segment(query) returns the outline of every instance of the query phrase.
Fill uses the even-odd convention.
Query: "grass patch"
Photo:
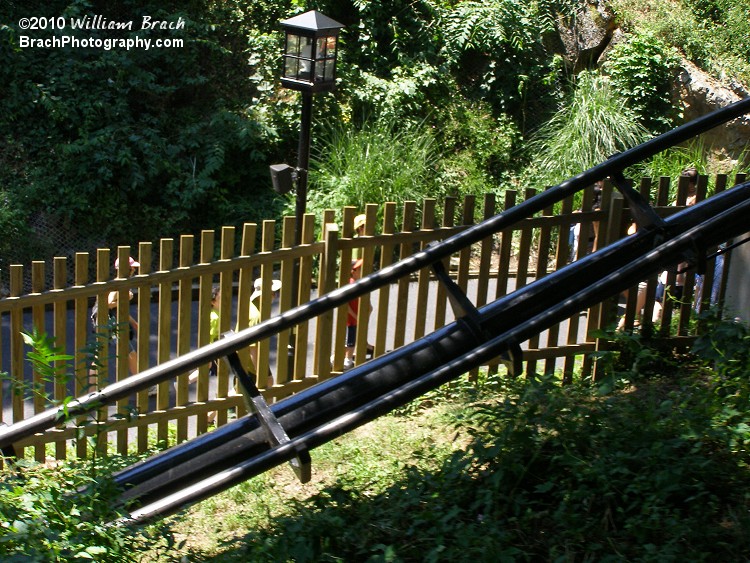
[[[598,382],[580,381],[564,386],[554,376],[507,379],[483,375],[477,384],[462,378],[313,452],[313,481],[300,485],[285,465],[207,500],[156,526],[137,530],[103,525],[117,516],[110,508],[116,496],[107,477],[121,459],[99,460],[100,466],[73,465],[52,470],[31,465],[22,473],[0,476],[0,556],[5,560],[244,562],[415,561],[744,561],[750,549],[750,330],[744,324],[721,321],[708,315],[701,319],[711,330],[697,340],[691,354],[675,355],[644,334],[617,334],[599,359],[608,376]],[[91,495],[67,495],[80,486],[91,486]]]
[[[314,483],[298,486],[286,467],[213,500],[224,508],[217,517],[204,502],[174,527],[184,533],[220,522],[222,530],[207,543],[187,542],[185,555],[192,561],[563,561],[592,560],[671,561],[744,560],[750,546],[750,493],[747,369],[737,378],[737,353],[733,353],[733,372],[719,369],[713,353],[711,370],[693,358],[672,358],[668,375],[655,375],[640,358],[637,371],[620,364],[630,361],[628,354],[610,363],[615,377],[619,370],[629,378],[617,385],[600,386],[582,382],[563,387],[552,376],[505,382],[498,393],[472,395],[459,390],[450,402],[445,388],[419,407],[380,419],[314,453]],[[704,348],[716,350],[716,343],[704,341]],[[655,358],[653,365],[664,367],[664,360]]]
[[[191,561],[245,561],[268,557],[272,560],[279,554],[248,554],[246,547],[259,540],[254,534],[263,533],[272,537],[282,522],[293,522],[299,513],[311,510],[326,519],[328,514],[333,520],[325,526],[341,527],[340,515],[325,508],[341,505],[356,498],[365,500],[382,498],[393,484],[399,482],[408,471],[418,470],[427,473],[438,470],[444,462],[466,445],[468,438],[445,425],[454,418],[452,412],[457,406],[451,402],[444,402],[440,405],[383,417],[311,452],[313,472],[311,483],[299,484],[290,468],[284,465],[201,503],[176,520],[173,527],[177,538],[186,540],[185,551]],[[293,539],[287,543],[290,558],[304,557],[305,539],[301,538],[303,545],[295,546]]]

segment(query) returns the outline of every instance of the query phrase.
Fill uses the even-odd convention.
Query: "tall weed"
[[[325,209],[340,210],[343,206],[352,205],[362,210],[367,203],[393,201],[399,203],[408,200],[420,200],[424,197],[439,197],[443,192],[433,181],[439,153],[432,134],[427,128],[419,125],[400,126],[396,123],[388,120],[374,120],[358,128],[343,124],[334,124],[323,134],[312,157],[310,178],[312,187],[309,192],[309,210],[318,214]]]
[[[533,164],[525,176],[536,185],[542,187],[556,184],[568,178],[602,162],[614,154],[637,145],[647,139],[649,134],[634,118],[633,112],[626,107],[625,99],[620,96],[609,80],[603,76],[590,72],[584,72],[578,75],[575,91],[566,105],[561,108],[544,127],[538,131],[529,146]]]
[[[93,459],[47,466],[24,459],[17,460],[5,459],[0,474],[0,559],[4,561],[27,561],[50,562],[65,561],[134,562],[143,560],[142,553],[164,554],[174,547],[171,534],[163,522],[140,530],[110,524],[125,514],[118,501],[119,493],[112,481],[112,474],[134,459],[100,456],[98,448],[92,447]],[[46,334],[33,331],[23,337],[32,350],[26,355],[40,379],[28,388],[16,387],[15,391],[28,394],[63,408],[63,413],[67,417],[66,407],[74,397],[68,396],[61,400],[52,400],[45,391],[50,384],[64,385],[72,379],[72,356],[63,353]]]
[[[748,0],[686,0],[667,2],[660,0],[612,0],[613,4],[623,26],[629,30],[636,29],[654,34],[669,45],[678,48],[690,60],[716,77],[727,82],[736,81],[748,86],[750,82],[750,21],[748,17]]]

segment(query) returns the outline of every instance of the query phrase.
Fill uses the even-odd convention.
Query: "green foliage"
[[[334,125],[319,139],[311,159],[311,182],[314,187],[309,192],[309,210],[317,213],[328,208],[338,210],[345,205],[353,205],[363,210],[365,203],[395,201],[416,200],[426,195],[437,196],[441,195],[432,180],[438,155],[433,136],[424,126],[399,126],[387,120],[378,120],[364,125],[362,129],[356,129],[342,125]]]
[[[8,270],[8,266],[15,260],[27,262],[40,256],[47,255],[46,246],[43,241],[35,237],[27,219],[26,211],[23,202],[19,202],[17,198],[13,196],[12,192],[4,190],[0,184],[0,272]]]
[[[119,492],[112,480],[113,473],[133,461],[123,457],[109,458],[100,456],[97,448],[93,448],[94,456],[92,460],[61,464],[55,467],[45,467],[25,459],[4,461],[4,468],[0,470],[0,558],[4,561],[69,561],[73,562],[86,561],[117,562],[142,561],[141,552],[166,553],[174,546],[171,534],[163,523],[136,530],[112,523],[125,516],[124,507],[118,502]],[[66,407],[74,397],[69,397],[54,402],[47,393],[48,384],[66,384],[71,378],[73,356],[64,353],[48,335],[34,331],[23,336],[30,349],[26,356],[39,378],[27,389],[16,387],[14,391],[29,396],[40,396],[51,405],[64,407],[62,411],[67,419]]]
[[[546,109],[555,93],[548,86],[551,67],[554,62],[543,46],[542,41],[545,34],[553,29],[556,10],[555,2],[533,3],[512,0],[494,0],[490,2],[459,2],[444,15],[443,37],[444,45],[441,53],[466,97],[471,100],[480,99],[487,101],[495,112],[512,114],[521,124],[521,129],[525,130],[527,119],[533,125],[546,113]]]
[[[673,100],[671,90],[679,59],[675,50],[653,35],[647,34],[633,34],[624,41],[615,45],[610,52],[603,69],[610,75],[614,87],[624,98],[646,128],[655,133],[660,133],[674,126],[678,115],[676,104]]]
[[[507,175],[509,170],[515,166],[514,159],[522,136],[513,121],[505,115],[495,117],[487,104],[480,102],[470,103],[464,102],[459,99],[455,100],[447,107],[440,111],[436,131],[440,145],[444,148],[441,166],[444,171],[441,180],[447,192],[457,195],[468,193],[480,194],[495,191],[497,183]]]
[[[0,81],[6,84],[0,121],[0,238],[0,260],[27,261],[60,250],[48,248],[46,233],[35,234],[32,219],[41,217],[75,240],[86,239],[91,246],[122,244],[280,216],[285,204],[270,191],[268,164],[294,161],[299,123],[298,95],[279,87],[279,54],[283,43],[278,21],[312,7],[299,1],[127,0],[115,4],[101,0],[6,2],[0,8]],[[314,7],[343,23],[336,93],[316,97],[316,126],[337,122],[358,127],[367,120],[383,120],[396,126],[393,132],[413,137],[413,128],[430,127],[438,149],[428,182],[414,198],[492,191],[527,165],[527,152],[519,150],[522,136],[546,123],[574,86],[563,58],[553,49],[557,25],[572,23],[587,5],[577,0],[461,2],[395,0],[387,2],[357,0],[349,3],[325,2]],[[676,123],[664,81],[674,64],[674,52],[664,46],[676,46],[694,60],[728,76],[741,76],[748,60],[747,0],[685,0],[667,3],[650,0],[614,0],[629,39],[609,53],[612,78],[617,90],[652,132]],[[70,18],[94,13],[121,22],[146,14],[169,21],[185,20],[185,30],[148,33],[148,39],[167,37],[186,40],[182,47],[170,49],[22,49],[17,21],[35,9],[34,14]],[[131,38],[139,31],[85,30],[87,36]],[[583,168],[572,156],[567,170]],[[655,17],[634,17],[647,12]]]
[[[533,163],[525,175],[528,182],[540,187],[556,184],[604,161],[612,155],[637,145],[648,138],[648,132],[638,124],[631,110],[627,108],[625,98],[620,96],[618,90],[609,79],[591,72],[582,72],[577,78],[576,87],[567,104],[562,108],[536,133],[528,147]]]
[[[707,194],[714,194],[716,173],[727,174],[730,184],[734,181],[735,175],[745,170],[750,158],[748,151],[744,151],[737,155],[737,160],[725,161],[717,161],[712,157],[716,154],[712,146],[706,146],[701,136],[681,146],[672,147],[657,154],[649,160],[632,167],[625,174],[631,178],[639,178],[648,177],[653,179],[651,198],[655,198],[658,187],[658,178],[663,177],[671,177],[669,201],[673,201],[677,198],[678,179],[684,169],[692,167],[696,168],[699,174],[708,176]]]
[[[351,6],[331,1],[330,9],[325,12],[347,26],[342,45],[342,55],[346,63],[380,77],[389,77],[393,69],[403,66],[410,67],[418,61],[422,63],[434,63],[439,45],[435,40],[439,31],[440,12],[439,7],[441,3],[431,0],[392,0],[388,2],[376,2],[361,0],[355,0]]]
[[[65,385],[70,380],[69,363],[74,357],[65,353],[62,348],[55,346],[53,338],[34,329],[31,333],[22,333],[24,341],[31,349],[26,356],[27,361],[32,365],[36,374],[38,374],[38,379],[25,390],[17,387],[14,392],[21,393],[27,396],[40,396],[47,402],[52,402],[46,391],[47,384],[59,383]]]
[[[112,484],[111,475],[121,464],[99,460],[48,468],[23,461],[15,468],[0,470],[0,527],[3,531],[0,540],[0,557],[3,561],[72,562],[94,561],[101,562],[142,562],[142,554],[146,549],[154,553],[166,554],[175,546],[170,533],[162,524],[140,529],[132,529],[125,526],[107,525],[124,515],[122,511],[114,508],[118,492]],[[86,488],[85,493],[71,494],[77,490]]]
[[[388,78],[382,78],[363,70],[350,88],[351,95],[352,113],[356,116],[377,116],[381,120],[395,122],[406,120],[413,123],[421,120],[424,116],[424,108],[429,98],[429,89],[437,84],[440,78],[438,68],[425,64],[408,67],[398,67],[392,70]]]
[[[219,561],[350,561],[488,561],[520,560],[675,561],[743,560],[750,546],[748,443],[750,436],[750,333],[745,325],[706,317],[708,332],[696,341],[692,357],[671,356],[667,363],[658,340],[642,335],[617,334],[614,340],[620,351],[599,359],[601,367],[621,380],[617,390],[580,381],[563,387],[553,376],[508,380],[491,377],[478,388],[467,388],[466,380],[447,385],[400,411],[399,416],[413,417],[438,404],[454,421],[457,440],[467,444],[462,452],[450,452],[432,442],[416,447],[405,460],[400,434],[362,438],[343,444],[338,454],[348,461],[332,484],[264,524],[246,526],[248,534],[212,559]],[[370,442],[380,455],[374,460],[368,456]]]
[[[692,379],[654,382],[644,379],[624,392],[598,396],[590,387],[578,384],[562,387],[552,377],[508,381],[495,399],[484,399],[457,415],[458,434],[469,441],[464,453],[445,454],[430,444],[413,452],[401,471],[402,479],[384,487],[383,475],[375,476],[374,469],[390,467],[390,456],[382,456],[370,469],[355,458],[353,473],[344,472],[333,485],[294,507],[291,515],[275,519],[265,527],[251,529],[241,545],[217,560],[300,561],[361,560],[417,561],[486,560],[490,552],[493,560],[618,560],[657,561],[742,559],[749,546],[748,487],[747,452],[724,446],[737,430],[725,428],[704,406],[719,402]]]
[[[510,49],[514,51],[521,51],[535,41],[529,19],[536,15],[535,8],[514,0],[497,0],[490,2],[475,2],[471,1],[458,3],[446,18],[445,34],[446,38],[445,55],[450,60],[457,60],[463,52],[469,50],[485,52],[489,51]]]
[[[696,339],[692,351],[708,364],[713,366],[717,379],[733,378],[746,376],[750,367],[750,348],[748,344],[750,337],[750,331],[747,325],[733,320],[722,319],[714,309],[702,314],[702,320],[708,324],[706,332]]]
[[[746,0],[683,0],[679,2],[664,2],[660,0],[612,0],[624,27],[654,34],[668,44],[680,50],[692,62],[722,81],[737,81],[746,85],[750,82],[750,34],[748,12],[750,6]]]
[[[686,0],[686,4],[695,14],[695,21],[707,31],[703,36],[705,53],[699,62],[704,63],[718,74],[725,73],[747,84],[750,80],[750,3],[746,0]]]
[[[700,174],[707,174],[709,165],[708,158],[711,152],[705,147],[701,138],[697,138],[682,146],[673,147],[657,154],[635,173],[639,176],[657,178],[664,176],[675,178],[686,168],[695,167]]]
[[[710,310],[702,314],[702,319],[708,330],[696,340],[691,351],[705,364],[708,379],[707,390],[715,399],[707,405],[707,409],[722,431],[717,438],[725,441],[731,451],[737,455],[746,455],[750,447],[750,363],[750,328],[745,324],[732,320],[722,319],[716,310]]]
[[[60,1],[49,3],[39,15],[50,14],[68,19],[94,13],[115,21],[128,21],[145,12],[156,19],[185,22],[185,29],[170,32],[66,30],[80,37],[133,39],[138,34],[153,41],[164,38],[184,40],[178,48],[88,49],[72,46],[54,49],[20,48],[19,17],[29,15],[17,8],[8,15],[11,24],[0,29],[0,75],[10,86],[0,122],[6,144],[0,158],[13,165],[0,174],[0,183],[13,196],[23,217],[41,208],[68,220],[78,233],[123,242],[151,239],[178,231],[189,231],[196,222],[205,227],[220,222],[222,213],[240,193],[232,186],[250,186],[249,179],[260,174],[267,178],[267,130],[245,116],[243,108],[259,85],[242,77],[248,72],[242,49],[232,52],[243,26],[236,21],[226,22],[221,31],[213,24],[213,16],[228,17],[229,8],[222,3],[157,3],[133,0],[113,6],[105,2]],[[219,75],[233,67],[242,72]]]

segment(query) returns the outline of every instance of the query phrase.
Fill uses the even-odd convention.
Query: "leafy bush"
[[[381,78],[364,70],[357,77],[351,76],[354,81],[350,87],[352,112],[355,116],[377,116],[378,120],[395,123],[404,121],[416,123],[425,118],[425,106],[429,99],[428,90],[437,84],[440,70],[428,64],[421,64],[410,67],[398,67],[392,70],[388,78]]]
[[[29,261],[41,255],[45,255],[46,246],[42,240],[34,235],[27,219],[25,206],[9,192],[3,191],[0,187],[0,272],[8,272],[8,266],[16,260]],[[5,274],[0,279],[0,286],[5,280]]]
[[[38,14],[73,18],[94,12],[114,21],[127,21],[144,12],[159,20],[185,23],[183,31],[140,33],[152,40],[165,37],[184,40],[181,48],[89,49],[72,46],[53,49],[21,48],[18,39],[24,32],[17,28],[21,7],[13,3],[3,11],[9,24],[0,27],[0,77],[9,85],[0,122],[4,143],[0,159],[10,165],[0,170],[0,184],[12,197],[24,218],[44,210],[67,220],[75,232],[112,243],[132,243],[191,230],[196,223],[205,228],[221,223],[228,203],[259,188],[251,179],[260,175],[268,186],[267,152],[276,148],[268,129],[246,115],[245,106],[258,92],[260,82],[246,79],[250,71],[240,38],[245,22],[243,12],[232,11],[239,3],[159,3],[130,0],[113,5],[81,0],[48,1]],[[85,30],[86,37],[131,39],[140,31]],[[214,24],[213,17],[224,17],[221,30]]]
[[[162,524],[140,529],[108,524],[123,516],[122,511],[115,508],[118,492],[112,485],[111,474],[123,465],[99,460],[65,465],[49,468],[24,461],[19,462],[17,470],[7,468],[0,473],[0,527],[2,531],[0,542],[0,557],[4,561],[135,562],[142,561],[142,553],[147,550],[165,555],[174,547],[169,530]],[[73,494],[76,489],[84,489],[86,493]]]
[[[626,173],[630,178],[639,178],[648,177],[653,179],[651,197],[655,198],[658,187],[658,178],[663,177],[671,177],[669,201],[673,201],[677,198],[678,179],[684,169],[692,167],[696,168],[699,174],[708,176],[707,192],[709,196],[714,193],[716,174],[727,174],[731,185],[734,180],[735,175],[746,170],[750,157],[749,151],[744,151],[738,155],[736,160],[722,160],[718,161],[713,158],[716,154],[713,147],[704,145],[703,138],[699,137],[680,146],[672,147],[655,155],[650,159],[628,169]]]
[[[113,474],[136,459],[100,456],[98,448],[93,448],[94,457],[90,460],[59,463],[53,466],[41,465],[26,459],[4,460],[0,476],[0,557],[3,561],[76,562],[88,561],[117,562],[142,561],[142,553],[147,550],[155,554],[166,553],[174,547],[171,534],[164,523],[138,529],[115,523],[127,514],[119,499],[120,491],[116,488],[112,479]],[[27,389],[14,388],[28,397],[35,396],[64,409],[74,397],[69,397],[53,402],[46,392],[51,384],[66,384],[72,377],[72,356],[65,353],[46,335],[35,331],[23,337],[32,350],[26,355],[41,378]]]
[[[510,118],[503,114],[498,117],[494,116],[489,105],[481,102],[469,103],[457,97],[450,105],[438,112],[435,130],[438,141],[442,149],[442,169],[461,173],[461,167],[450,165],[454,163],[472,162],[466,167],[475,166],[478,173],[484,174],[485,179],[481,182],[481,188],[472,189],[462,182],[453,187],[449,181],[445,188],[446,192],[456,195],[467,193],[481,194],[497,190],[496,186],[517,164],[514,160],[517,156],[520,133]],[[470,184],[474,175],[467,172],[466,176]]]
[[[661,133],[674,126],[678,115],[678,108],[672,97],[672,86],[679,59],[675,50],[653,35],[636,33],[628,36],[627,40],[616,44],[609,53],[604,69],[610,76],[614,87],[623,97],[639,118],[644,126],[654,133]]]
[[[545,34],[553,30],[558,8],[563,9],[569,2],[520,2],[516,0],[493,0],[489,2],[460,2],[450,7],[444,15],[441,30],[444,44],[441,54],[465,97],[471,100],[481,99],[489,103],[494,112],[511,114],[520,125],[522,131],[539,123],[546,116],[549,104],[556,92],[550,91],[548,78],[555,61],[545,49],[542,42]]]
[[[747,86],[750,82],[750,46],[748,42],[750,21],[747,16],[748,5],[746,1],[736,2],[732,0],[682,0],[678,2],[664,2],[660,0],[611,0],[625,29],[653,34],[668,45],[677,48],[687,58],[722,82],[737,81]]]
[[[720,432],[718,438],[723,440],[734,454],[745,457],[750,449],[750,371],[750,329],[746,324],[733,320],[721,319],[716,310],[710,310],[702,314],[702,320],[709,329],[695,341],[692,351],[701,359],[709,378],[707,390],[714,399],[708,406]]]
[[[714,69],[717,74],[724,74],[740,80],[746,84],[750,84],[750,5],[747,1],[721,0],[686,0],[686,4],[694,11],[698,22],[709,22],[713,25],[705,25],[705,32],[701,35],[706,44],[706,54],[705,61],[708,67]]]

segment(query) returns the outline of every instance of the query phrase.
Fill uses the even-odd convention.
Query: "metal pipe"
[[[380,395],[389,393],[411,379],[448,362],[479,343],[492,339],[494,335],[514,330],[520,322],[541,315],[557,306],[561,296],[578,292],[583,284],[606,278],[623,265],[636,268],[660,241],[673,238],[718,214],[725,213],[750,200],[750,182],[746,182],[669,217],[662,230],[645,230],[621,240],[480,309],[480,331],[476,331],[471,324],[456,321],[422,339],[272,405],[271,409],[291,437],[297,435],[362,405]],[[196,438],[125,470],[114,477],[120,487],[133,489],[124,493],[124,498],[130,499],[141,496],[146,502],[153,491],[163,495],[172,486],[181,486],[201,476],[221,471],[233,465],[238,459],[258,454],[266,449],[263,436],[253,418],[243,418],[212,433]],[[601,301],[617,291],[595,283]],[[517,342],[522,342],[534,333],[526,334],[516,330],[513,334]],[[661,260],[665,263],[683,261],[669,256]],[[642,273],[639,279],[628,281],[631,285],[646,275]],[[568,308],[565,313],[575,313]]]
[[[307,197],[307,186],[309,163],[313,95],[311,92],[301,91],[302,104],[299,139],[298,144],[297,185],[296,191],[295,210],[295,245],[300,245],[302,240],[302,225],[304,214],[306,213]]]
[[[50,409],[0,430],[0,448],[5,448],[22,439],[52,427],[69,417],[74,417],[127,397],[133,393],[192,370],[286,329],[313,318],[324,312],[335,308],[442,259],[467,246],[477,242],[571,195],[598,180],[619,173],[624,169],[665,149],[750,111],[750,98],[746,98],[659,136],[612,158],[488,220],[473,226],[401,261],[378,271],[352,284],[348,284],[306,304],[301,305],[247,329],[154,367],[69,403],[64,407]]]
[[[617,268],[607,277],[575,293],[556,305],[522,323],[518,327],[502,333],[474,349],[447,362],[440,367],[332,420],[305,432],[283,445],[249,459],[132,512],[127,522],[141,524],[173,513],[185,506],[200,501],[293,458],[298,447],[312,449],[374,419],[494,357],[515,341],[522,341],[581,309],[599,302],[603,297],[630,287],[644,276],[660,271],[664,266],[680,259],[685,250],[697,244],[704,246],[714,245],[745,231],[743,220],[750,211],[750,199],[749,199],[690,228],[646,254],[641,259]],[[548,293],[560,294],[554,286],[548,286]]]

